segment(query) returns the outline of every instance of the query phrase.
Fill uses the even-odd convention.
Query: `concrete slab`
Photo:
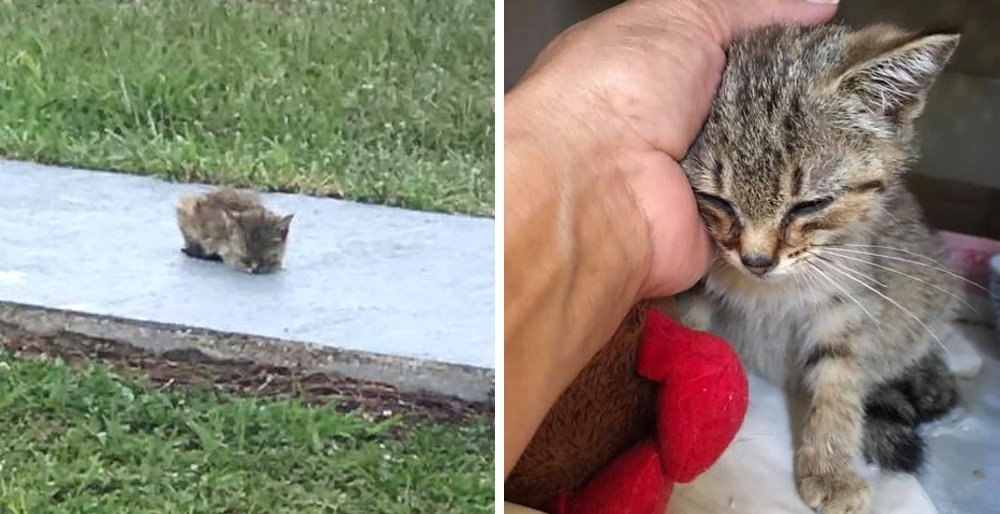
[[[181,194],[208,189],[204,186],[171,183],[151,178],[0,160],[0,301],[75,312],[316,344],[321,346],[493,369],[494,319],[494,220],[419,212],[288,194],[263,194],[265,203],[277,211],[296,214],[291,229],[285,270],[273,275],[247,275],[214,263],[190,259],[180,254],[181,239],[174,220],[173,208]]]

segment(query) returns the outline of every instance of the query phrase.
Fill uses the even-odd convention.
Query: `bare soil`
[[[335,373],[314,372],[287,367],[260,364],[249,361],[215,359],[197,350],[169,351],[159,354],[116,341],[91,338],[72,333],[38,334],[28,333],[14,326],[0,323],[0,345],[22,358],[50,359],[60,358],[74,368],[98,361],[120,375],[145,377],[152,387],[167,390],[207,389],[235,397],[258,397],[280,399],[295,399],[308,404],[319,405],[331,403],[340,411],[359,411],[369,419],[385,419],[397,414],[406,422],[466,423],[477,419],[492,422],[494,411],[493,404],[468,402],[435,394],[403,391],[386,384],[352,379]]]

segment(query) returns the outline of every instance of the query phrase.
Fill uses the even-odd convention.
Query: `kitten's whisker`
[[[833,251],[863,255],[901,261],[942,272],[954,275],[958,278],[963,278],[945,267],[941,266],[939,262],[929,257],[911,252],[905,252],[932,262],[923,262],[896,256],[888,255],[884,253],[839,247],[844,245],[822,244],[813,246],[825,248],[825,251]],[[874,244],[869,246],[876,247]],[[892,249],[898,251],[899,249]]]
[[[797,296],[800,300],[805,297],[805,293],[802,284],[805,283],[805,277],[799,277],[799,274],[792,274],[791,276],[797,290]],[[801,302],[804,306],[808,306],[807,302]],[[800,278],[802,280],[800,283]]]
[[[815,245],[813,246],[832,247],[849,247],[885,249],[910,255],[924,259],[933,263],[938,264],[937,260],[931,257],[901,248],[882,245],[866,244],[838,243],[825,243]]]
[[[932,338],[934,338],[939,345],[946,353],[950,353],[947,348],[936,334],[917,316],[894,300],[863,281],[841,270],[839,266],[833,263],[830,263],[832,271],[836,271],[849,278],[875,293],[898,308],[923,327]]]
[[[994,298],[1000,299],[994,295],[986,288],[946,268],[910,259],[871,252],[841,248],[832,249],[828,247],[823,250],[835,255],[834,251],[839,252],[845,252],[882,258],[892,260],[904,262],[941,272],[960,280],[977,288],[985,292],[990,296]]]
[[[794,285],[797,290],[796,293],[801,293],[801,285],[799,281],[797,276],[793,274],[791,277],[792,281]]]
[[[919,278],[899,270],[872,262],[864,259],[844,255],[840,255],[839,258],[860,262],[894,273],[901,275],[921,283],[948,295],[961,302],[977,314],[979,314],[978,310],[964,298],[957,294],[942,287]],[[886,285],[880,283],[884,288]],[[844,269],[850,269],[848,266]],[[829,251],[828,249],[823,251]]]
[[[897,225],[902,225],[902,224],[901,220],[897,217],[890,211],[887,209],[882,209],[882,212],[889,216],[896,224]]]
[[[845,270],[849,271],[869,280],[873,283],[882,287],[887,288],[887,284],[883,283],[872,276],[864,273],[857,269],[844,266]],[[812,255],[818,258],[831,264],[834,264],[834,261],[814,252],[808,252]],[[860,259],[853,259],[862,262],[869,262]]]
[[[872,321],[881,332],[882,328],[880,323],[876,317],[853,295],[844,287],[838,283],[816,264],[809,260],[805,261],[812,266],[820,276],[826,280],[859,306]]]
[[[815,278],[811,269],[807,268],[803,270],[803,275],[804,279],[808,285],[813,294],[815,303],[814,302],[814,306],[818,306],[820,302],[817,291],[815,283]],[[808,260],[804,261],[808,264]]]

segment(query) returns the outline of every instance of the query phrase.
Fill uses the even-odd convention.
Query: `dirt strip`
[[[445,423],[465,423],[476,419],[492,422],[495,411],[491,403],[475,403],[434,394],[401,391],[390,385],[349,378],[335,373],[309,371],[282,366],[227,359],[216,359],[195,349],[179,349],[156,354],[136,346],[117,341],[90,337],[68,332],[40,335],[27,332],[13,325],[0,322],[0,344],[20,357],[45,359],[60,358],[73,367],[79,367],[91,362],[101,362],[120,375],[147,377],[153,387],[168,390],[208,389],[239,397],[256,397],[297,400],[316,405],[334,402],[337,410],[350,411],[359,410],[365,417],[378,420],[400,414],[407,423],[426,421]]]

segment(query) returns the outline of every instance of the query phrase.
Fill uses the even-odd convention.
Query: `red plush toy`
[[[745,416],[748,397],[748,382],[738,357],[727,342],[709,333],[690,330],[654,309],[649,309],[640,345],[637,366],[639,375],[658,383],[656,406],[656,434],[620,455],[576,493],[560,495],[547,510],[554,514],[664,514],[674,482],[689,482],[710,467],[720,456],[735,435]]]

